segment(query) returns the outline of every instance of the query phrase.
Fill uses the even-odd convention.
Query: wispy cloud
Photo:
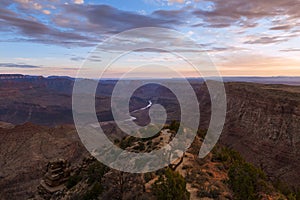
[[[245,44],[269,44],[283,42],[288,41],[288,38],[281,37],[279,36],[275,36],[271,37],[265,36],[266,37],[261,37],[256,39],[250,40],[245,42]]]
[[[270,28],[270,30],[289,30],[293,27],[290,25],[282,25],[280,26],[275,26]]]
[[[32,65],[22,64],[6,63],[0,63],[0,67],[5,68],[33,68],[31,69],[36,68],[41,68],[41,66]]]
[[[300,52],[300,48],[298,49],[294,48],[291,48],[287,49],[283,49],[279,51],[286,52]]]

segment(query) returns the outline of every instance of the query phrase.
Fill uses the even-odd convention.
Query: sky
[[[196,70],[185,62],[184,58],[200,66],[203,71],[208,70],[207,76],[212,75],[203,60],[203,54],[212,62],[218,72],[223,76],[300,76],[300,1],[296,0],[201,0],[192,1],[186,0],[96,0],[0,0],[0,73],[16,73],[48,76],[52,75],[77,76],[80,68],[80,76],[94,78],[101,72],[105,71],[105,77],[119,77],[143,65],[149,66],[133,73],[131,77],[141,77],[146,74],[151,77],[161,76],[167,77],[172,75],[164,68],[158,66],[163,65],[177,71],[183,76],[194,77],[200,76]],[[142,48],[153,45],[160,48],[156,51]],[[107,63],[116,59],[118,60],[107,67]]]

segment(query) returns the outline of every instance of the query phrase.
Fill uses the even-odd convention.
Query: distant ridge
[[[236,77],[232,77],[228,76],[222,78],[224,82],[248,82],[266,84],[277,84],[294,85],[299,86],[300,84],[300,77],[298,76],[282,76],[262,77],[254,76]],[[13,74],[0,74],[0,80],[7,80],[28,79],[35,79],[33,80],[42,79],[51,80],[58,79],[62,79],[71,81],[75,81],[76,78],[68,76],[57,76],[55,75],[46,77],[37,75],[33,75]],[[188,77],[187,79],[191,82],[203,82],[205,78],[199,77]],[[104,78],[103,81],[116,81],[119,79],[117,78]],[[168,78],[168,80],[173,81],[179,81],[182,79],[180,78]],[[206,77],[205,80],[216,80],[216,77]],[[133,78],[131,79],[127,79],[130,80],[144,80],[141,78]],[[81,79],[89,79],[87,78],[78,78]],[[89,78],[91,79],[89,80],[97,80],[95,79]],[[162,79],[164,78],[159,78]]]
[[[45,78],[50,79],[62,79],[75,80],[75,78],[67,76],[49,76]]]
[[[45,77],[42,76],[33,76],[29,75],[15,74],[0,74],[0,78],[1,80],[14,79],[41,79]]]
[[[223,77],[224,82],[251,82],[255,83],[272,84],[277,84],[296,85],[300,85],[300,77],[294,76],[274,76],[272,77]]]

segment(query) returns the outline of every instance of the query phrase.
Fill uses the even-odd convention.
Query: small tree
[[[174,120],[175,121],[172,121],[169,127],[170,130],[176,132],[178,132],[180,125],[180,123]]]
[[[171,170],[172,169],[167,169],[163,175],[160,175],[159,179],[154,183],[152,191],[157,198],[159,200],[185,200],[189,199],[190,194],[189,193],[186,189],[186,182],[184,178],[178,173]]]
[[[256,168],[252,165],[248,163],[242,162],[244,163],[236,163],[231,166],[228,173],[229,179],[229,183],[236,196],[236,199],[247,200],[255,200],[258,198],[258,194],[260,190],[264,187],[264,182],[265,176],[262,171]]]

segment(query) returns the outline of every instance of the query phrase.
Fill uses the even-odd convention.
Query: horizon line
[[[162,77],[152,78],[148,77],[142,78],[144,77],[139,77],[123,78],[123,80],[139,79],[142,80],[161,79],[194,79],[213,78],[218,78],[216,77],[225,78],[300,78],[300,76],[289,76],[285,75],[271,76],[258,76],[260,75],[252,76],[243,75],[239,76],[231,76],[226,75],[222,76],[215,76],[195,77]],[[74,79],[86,79],[97,80],[101,79],[112,80],[121,79],[117,77],[97,78],[77,77],[76,77],[60,75],[47,75],[49,76],[41,75],[33,75],[23,74],[15,73],[17,74],[7,73],[0,73],[0,76],[18,76],[37,77],[49,78],[54,77],[62,77]]]

